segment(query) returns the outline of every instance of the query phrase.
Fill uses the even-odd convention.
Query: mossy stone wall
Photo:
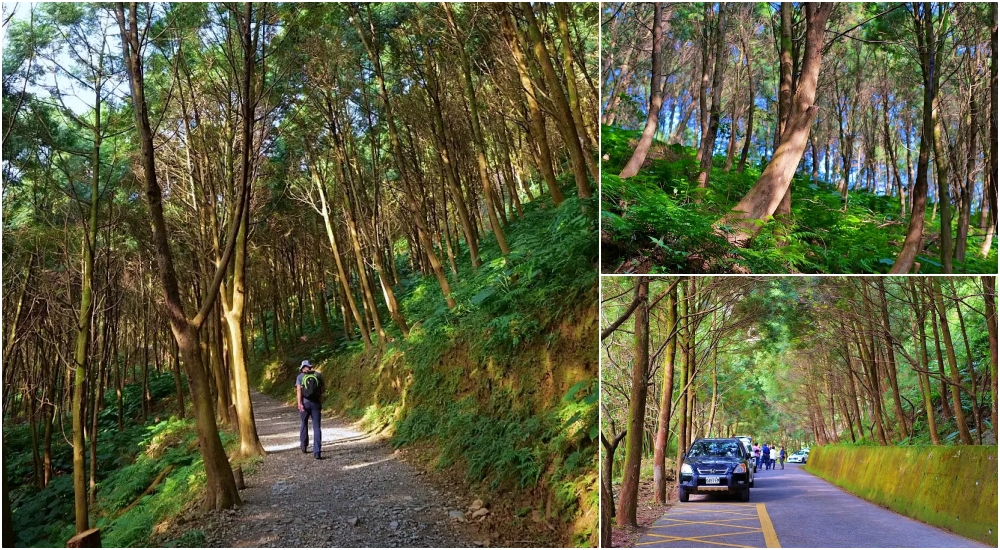
[[[997,446],[925,446],[893,447],[828,445],[813,448],[805,469],[862,498],[887,507],[896,512],[996,547],[998,542]]]

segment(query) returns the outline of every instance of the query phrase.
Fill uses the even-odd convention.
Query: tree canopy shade
[[[915,3],[813,3],[605,3],[602,15],[602,201],[605,272],[868,273],[893,272],[992,273],[996,271],[996,6],[989,3]]]
[[[744,435],[785,446],[791,453],[804,445],[846,442],[862,445],[996,445],[997,404],[997,277],[976,277],[604,277],[602,283],[601,330],[625,319],[602,338],[601,418],[605,487],[621,484],[618,525],[634,524],[637,477],[652,474],[655,501],[664,503],[668,481],[675,481],[681,455],[696,438]],[[614,452],[625,431],[629,434],[625,454]],[[652,458],[652,468],[639,466]]]
[[[122,391],[133,382],[142,385],[142,419],[152,414],[149,379],[162,371],[172,375],[177,415],[194,414],[204,471],[204,508],[219,509],[240,505],[240,473],[230,464],[265,453],[255,429],[247,366],[256,345],[266,354],[292,352],[311,324],[321,325],[324,338],[355,342],[374,358],[432,315],[460,315],[488,298],[458,287],[484,273],[514,272],[537,259],[507,232],[528,214],[545,238],[596,233],[597,49],[597,5],[385,3],[247,3],[71,4],[37,3],[4,10],[3,101],[3,420],[31,424],[35,457],[31,485],[44,488],[62,473],[51,462],[51,440],[71,415],[76,533],[92,527],[100,482],[97,446],[102,421],[112,409],[120,432],[128,422]],[[422,276],[434,283],[419,288],[434,297],[438,309],[408,311],[402,300]],[[238,450],[227,454],[220,431],[238,432]],[[595,259],[588,256],[561,263],[570,272]],[[4,483],[5,515],[10,487]]]

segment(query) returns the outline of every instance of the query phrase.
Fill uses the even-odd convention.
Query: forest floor
[[[299,447],[299,413],[294,407],[271,397],[254,392],[254,414],[261,440],[268,454],[253,474],[247,476],[242,507],[213,514],[205,520],[204,530],[208,547],[465,547],[490,545],[490,535],[482,534],[470,508],[474,500],[433,482],[424,472],[402,460],[401,452],[393,450],[381,436],[365,433],[343,418],[325,416],[322,422],[324,460],[315,460],[311,453],[303,454]]]

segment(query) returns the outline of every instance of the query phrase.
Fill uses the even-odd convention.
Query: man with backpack
[[[322,460],[321,450],[322,444],[321,427],[320,423],[323,392],[323,383],[319,373],[315,372],[309,360],[303,360],[300,366],[300,371],[296,380],[296,388],[297,402],[301,420],[300,435],[301,451],[307,454],[309,441],[308,430],[308,423],[311,416],[313,425],[313,452],[315,459]]]

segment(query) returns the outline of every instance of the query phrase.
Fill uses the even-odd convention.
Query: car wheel
[[[678,487],[678,498],[680,502],[688,502],[689,500],[689,493],[682,487]]]
[[[750,499],[750,492],[749,488],[743,490],[740,494],[740,501],[743,502],[748,502]]]

